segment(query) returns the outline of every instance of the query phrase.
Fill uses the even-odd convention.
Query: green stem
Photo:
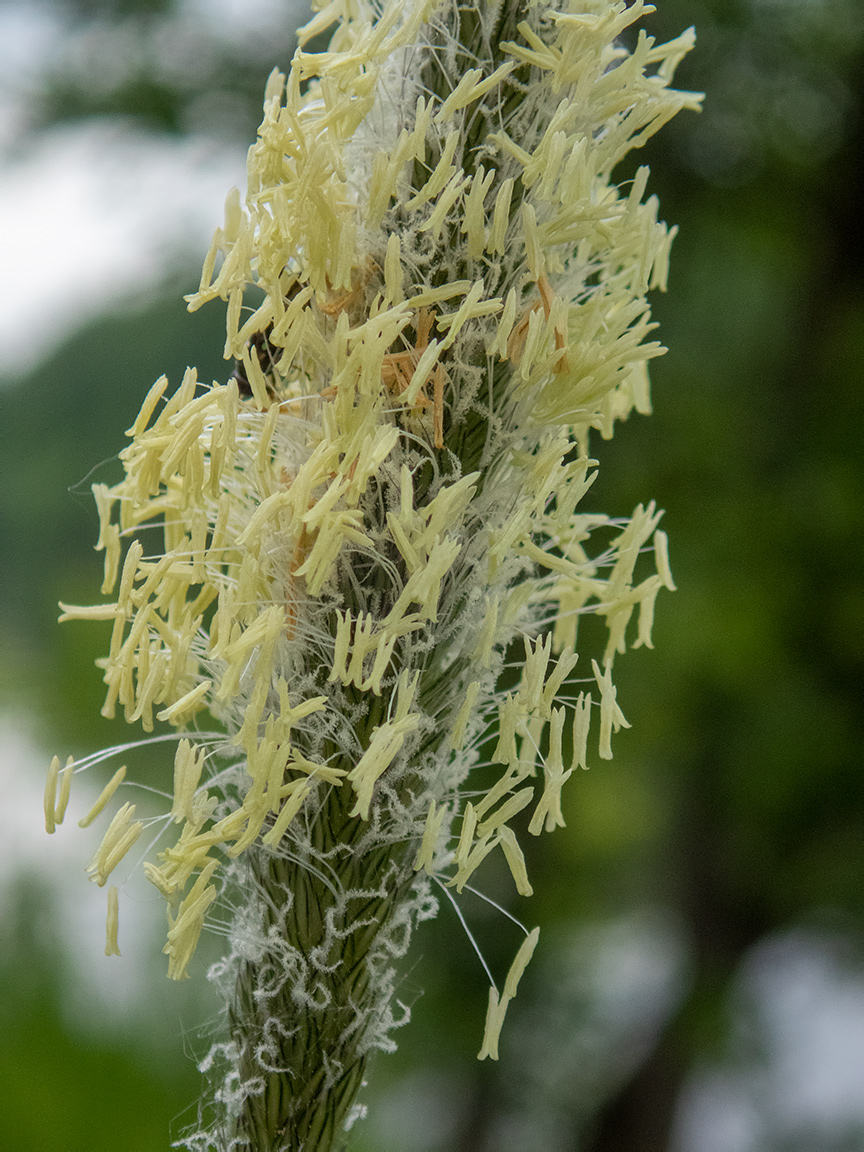
[[[386,845],[362,851],[358,842],[368,825],[347,813],[355,797],[349,788],[333,788],[315,819],[316,850],[334,853],[335,884],[331,885],[301,864],[257,850],[250,862],[262,909],[262,930],[276,935],[291,963],[309,964],[308,997],[298,997],[295,977],[275,969],[282,947],[275,948],[275,959],[263,968],[253,961],[244,961],[238,975],[231,1027],[239,1052],[239,1069],[243,1084],[259,1082],[261,1091],[245,1100],[234,1137],[251,1152],[326,1152],[339,1147],[345,1121],[363,1082],[369,1057],[369,1033],[386,1007],[376,982],[375,946],[408,896],[415,879],[408,845]],[[258,1046],[269,1044],[265,1055]]]

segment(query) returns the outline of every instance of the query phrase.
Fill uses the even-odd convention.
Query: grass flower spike
[[[629,30],[646,5],[584,0],[555,9],[532,2],[461,6],[450,0],[333,0],[304,27],[289,75],[271,73],[257,142],[249,151],[247,196],[231,193],[189,309],[219,298],[227,303],[226,356],[237,364],[227,384],[202,385],[191,368],[173,393],[164,377],[148,392],[121,456],[125,477],[113,487],[95,485],[107,605],[63,608],[63,619],[111,619],[104,715],[177,728],[173,799],[146,875],[169,903],[168,975],[184,978],[215,904],[231,917],[229,954],[211,973],[227,995],[227,1037],[205,1062],[216,1080],[214,1123],[187,1137],[189,1149],[331,1149],[341,1139],[374,1049],[390,1049],[406,1010],[393,1003],[398,966],[416,922],[434,915],[438,890],[462,890],[490,854],[502,856],[522,897],[532,893],[520,840],[563,825],[561,790],[594,749],[608,759],[612,734],[626,724],[612,679],[613,659],[629,645],[649,645],[656,594],[673,586],[659,513],[651,503],[622,521],[582,509],[597,466],[588,456],[592,428],[608,439],[616,421],[649,409],[647,361],[664,350],[652,340],[647,291],[665,287],[670,240],[640,167],[627,188],[612,182],[615,166],[680,109],[698,107],[699,97],[669,88],[676,64],[694,43],[692,31],[663,46]],[[128,802],[117,810],[87,870],[104,885],[143,830]],[[502,990],[492,987],[481,1055],[495,1058],[504,1013],[539,937],[534,928],[519,950]],[[593,611],[608,627],[606,649],[577,656],[577,622]],[[58,760],[45,793],[48,831],[63,817],[72,769],[64,769],[57,803]],[[110,888],[108,950],[117,949],[117,888]],[[82,824],[96,818],[124,779],[119,770]],[[476,768],[499,765],[492,788],[478,790]],[[303,47],[332,28],[326,52]],[[219,734],[197,729],[208,712]]]

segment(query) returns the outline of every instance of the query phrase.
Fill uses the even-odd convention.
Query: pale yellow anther
[[[462,865],[468,858],[477,824],[477,816],[473,805],[469,800],[466,804],[463,814],[460,836],[455,855],[456,864]]]
[[[153,385],[147,393],[138,415],[132,426],[126,430],[126,436],[134,440],[143,432],[168,385],[168,379],[166,375],[162,375]]]
[[[272,438],[280,412],[280,405],[277,401],[268,408],[256,450],[256,464],[259,470],[263,472],[269,467],[272,447]]]
[[[656,569],[664,587],[672,591],[676,590],[669,563],[667,534],[659,529],[654,532],[654,544]]]
[[[242,213],[240,192],[237,187],[232,187],[226,197],[224,207],[224,217],[223,236],[226,242],[233,243],[238,239],[242,220]]]
[[[417,714],[410,714],[398,723],[386,722],[376,728],[372,735],[369,745],[354,768],[348,774],[347,779],[351,781],[356,795],[356,802],[350,813],[351,817],[359,815],[364,820],[369,820],[369,812],[375,785],[380,777],[386,772],[401,749],[407,734],[418,726],[420,718]]]
[[[497,991],[493,985],[489,990],[489,997],[482,1045],[477,1057],[478,1061],[488,1058],[498,1061],[498,1045],[509,999],[505,996],[500,1002]]]
[[[351,642],[352,628],[352,618],[348,611],[342,612],[337,610],[335,614],[336,618],[336,634],[334,644],[334,651],[331,671],[328,677],[328,682],[334,682],[339,679],[344,683],[348,682],[347,660]]]
[[[544,686],[542,696],[542,705],[544,714],[548,718],[551,714],[553,704],[564,681],[577,663],[578,655],[573,650],[566,649],[561,652],[554,669],[549,675]]]
[[[167,402],[156,424],[165,426],[173,416],[184,409],[192,399],[197,385],[197,370],[193,367],[187,367],[180,385],[176,391]]]
[[[526,260],[531,277],[536,282],[545,271],[546,263],[537,223],[534,207],[527,200],[522,203],[522,223]]]
[[[442,331],[447,330],[447,335],[442,344],[442,349],[448,349],[454,344],[463,327],[469,320],[496,314],[502,309],[503,304],[500,297],[483,300],[484,285],[482,280],[478,280],[472,286],[456,313],[438,317],[437,327]]]
[[[432,99],[425,100],[421,95],[417,100],[415,111],[415,125],[411,135],[412,145],[411,155],[415,159],[425,162],[427,139],[431,126],[434,107]]]
[[[396,710],[393,715],[393,723],[400,723],[407,717],[414,700],[420,678],[419,668],[412,676],[407,668],[401,673],[396,683]]]
[[[456,860],[459,865],[456,875],[447,882],[448,886],[455,886],[457,891],[461,893],[465,885],[482,862],[497,844],[497,840],[490,836],[475,842],[464,861]]]
[[[205,749],[193,746],[188,739],[182,739],[178,744],[175,755],[174,768],[174,798],[171,814],[172,820],[177,823],[190,818],[192,800],[199,784],[205,757]]]
[[[518,771],[518,767],[508,767],[496,783],[476,804],[476,815],[478,819],[482,819],[486,812],[490,811],[502,798],[512,791],[515,785],[525,779],[526,773]]]
[[[56,793],[61,760],[55,755],[50,762],[45,787],[43,804],[46,833],[53,834],[55,830],[55,820],[54,816],[56,803]]]
[[[96,801],[86,815],[80,819],[78,823],[80,828],[88,827],[103,811],[126,776],[126,766],[122,765],[114,774],[108,783],[104,787]]]
[[[514,794],[503,804],[480,824],[477,829],[477,836],[482,839],[505,824],[530,803],[534,793],[534,788],[529,786]]]
[[[502,182],[496,197],[492,223],[487,244],[488,252],[504,254],[506,250],[506,235],[510,220],[510,208],[514,182],[511,177]]]
[[[441,123],[452,117],[455,112],[461,110],[480,98],[503,81],[516,66],[514,62],[510,61],[501,65],[483,80],[481,69],[469,69],[462,77],[456,87],[446,99],[435,116],[435,123]]]
[[[165,899],[170,901],[174,899],[178,891],[176,883],[166,874],[165,870],[146,860],[143,865],[144,874],[147,880],[154,885]]]
[[[524,856],[515,834],[512,829],[505,825],[498,830],[498,839],[515,884],[518,894],[525,896],[533,895],[533,889],[528,879],[527,871]]]
[[[535,927],[528,935],[520,947],[512,963],[505,981],[504,996],[513,999],[516,995],[518,985],[525,970],[532,957],[538,941],[540,932],[539,927]]]
[[[526,712],[531,713],[539,708],[543,699],[544,682],[551,652],[552,634],[548,633],[537,638],[532,649],[530,638],[526,634],[524,641],[526,655],[519,695]]]
[[[425,527],[416,534],[415,544],[427,552],[431,552],[437,539],[456,526],[461,518],[476,490],[479,473],[473,472],[442,488],[434,499],[419,512],[415,512],[413,518],[415,522],[425,521]]]
[[[107,901],[106,937],[105,956],[121,955],[118,940],[119,912],[119,900],[117,887],[113,885],[108,888]]]
[[[363,678],[363,667],[365,658],[374,646],[375,621],[370,613],[365,616],[361,613],[356,620],[351,641],[351,657],[347,668],[345,684],[353,683],[360,688]]]
[[[130,545],[123,564],[118,592],[118,600],[117,605],[118,609],[127,612],[131,610],[132,605],[131,596],[134,579],[137,572],[139,563],[143,555],[143,546],[139,540],[135,539]]]
[[[54,812],[54,825],[62,824],[64,818],[69,799],[74,765],[74,757],[68,756],[65,767],[59,772],[59,795]]]
[[[71,620],[107,621],[108,620],[117,620],[118,614],[122,616],[122,612],[116,604],[84,606],[69,605],[59,601],[58,605],[61,609],[61,614],[58,618],[58,622],[65,622]]]
[[[590,725],[592,698],[590,692],[579,694],[574,710],[573,725],[573,764],[587,770],[587,747]]]
[[[199,441],[204,425],[203,415],[182,410],[182,422],[178,422],[170,444],[162,455],[162,479],[167,482],[175,472],[181,469],[188,473],[193,455],[201,456],[203,449]]]
[[[537,762],[540,755],[540,747],[547,722],[543,715],[536,715],[523,722],[522,727],[522,737],[520,751],[519,770],[525,775],[535,775]]]
[[[517,310],[517,294],[515,289],[511,288],[506,296],[503,309],[500,316],[493,340],[486,350],[491,357],[497,353],[502,361],[508,359],[508,346],[511,334],[514,328]]]
[[[482,628],[472,656],[482,668],[489,668],[497,630],[499,601],[497,597],[486,595],[486,610]]]
[[[199,708],[205,706],[205,699],[212,686],[212,680],[206,679],[181,697],[167,708],[157,713],[157,719],[174,723],[193,715]]]
[[[464,296],[470,289],[473,281],[467,280],[457,280],[432,288],[428,288],[408,298],[407,305],[414,309],[418,309],[460,296]]]
[[[287,830],[291,822],[297,815],[311,789],[311,785],[305,780],[292,782],[292,790],[280,811],[271,829],[262,837],[262,841],[269,846],[277,846]]]
[[[502,42],[500,46],[502,50],[519,60],[546,71],[557,72],[561,59],[561,54],[543,41],[534,31],[527,22],[523,21],[518,26],[518,31],[531,47],[526,46],[517,42]],[[556,12],[559,22],[568,16]],[[581,21],[582,17],[580,12],[575,18]]]
[[[572,773],[573,767],[564,772],[562,741],[565,708],[553,709],[550,727],[549,748],[544,765],[544,789],[529,825],[529,832],[534,835],[539,835],[544,828],[548,832],[565,825],[561,808],[561,789]]]
[[[663,584],[662,579],[658,574],[648,578],[635,590],[639,595],[639,612],[638,637],[632,647],[636,648],[644,646],[653,649],[653,643],[651,638],[656,598]]]
[[[104,536],[105,544],[105,552],[103,574],[103,581],[100,591],[104,594],[110,594],[116,582],[121,554],[120,535],[119,527],[115,524],[110,524],[106,527]]]
[[[405,406],[412,407],[417,401],[418,396],[421,390],[428,382],[433,369],[442,351],[441,342],[433,338],[421,354],[413,371],[408,385],[400,399]]]
[[[388,239],[384,265],[384,273],[387,296],[391,303],[399,303],[404,299],[403,286],[403,274],[400,256],[401,245],[398,233],[392,233]]]
[[[456,170],[452,162],[461,135],[458,130],[453,130],[448,134],[438,162],[424,186],[404,205],[409,210],[420,207],[425,203],[439,195]]]
[[[245,527],[236,540],[237,546],[243,546],[261,535],[263,527],[269,520],[290,509],[296,505],[296,499],[293,489],[286,491],[277,491],[271,494],[258,506]]]
[[[515,766],[518,761],[518,752],[516,744],[516,737],[518,724],[524,713],[524,707],[520,697],[508,693],[499,703],[498,741],[492,758],[494,762]]]
[[[483,203],[496,174],[494,168],[486,172],[480,164],[470,182],[470,187],[464,203],[463,221],[459,228],[466,234],[469,258],[476,259],[482,256],[485,249],[485,217]]]
[[[96,881],[99,886],[104,886],[109,875],[136,841],[144,827],[141,821],[130,823],[135,811],[135,805],[126,803],[121,808],[111,822],[96,853],[87,868],[90,878]]]
[[[252,390],[253,398],[259,409],[266,410],[269,406],[268,381],[262,369],[258,354],[251,345],[243,345],[241,355],[245,375]]]
[[[460,171],[454,174],[437,199],[434,209],[419,228],[417,232],[430,231],[434,241],[438,241],[443,226],[448,213],[469,182],[469,178]]]
[[[465,698],[457,714],[449,739],[450,747],[455,750],[461,750],[464,744],[467,727],[473,710],[480,687],[480,681],[473,681],[467,686]]]
[[[427,815],[422,841],[413,865],[415,872],[424,869],[432,875],[436,849],[440,838],[444,821],[448,814],[449,810],[446,804],[436,806],[436,801],[432,798]]]
[[[418,553],[408,536],[399,518],[390,511],[387,515],[387,522],[394,540],[406,564],[409,575],[419,568],[421,561]]]
[[[362,522],[362,512],[358,508],[335,513],[319,529],[313,546],[306,560],[297,569],[295,575],[305,577],[309,594],[315,597],[319,594],[330,576],[343,545],[350,542],[368,546],[370,542],[360,526]]]
[[[441,582],[461,551],[462,546],[458,540],[448,539],[443,541],[436,540],[430,550],[427,563],[412,573],[383,624],[385,628],[391,627],[402,619],[408,606],[413,602],[421,606],[420,617],[437,623],[437,611]]]
[[[246,818],[246,825],[226,854],[230,857],[235,858],[239,856],[257,840],[265,821],[271,812],[270,798],[264,795],[264,783],[259,778],[256,785],[247,792],[240,810]]]
[[[552,710],[549,728],[549,749],[545,759],[547,774],[551,776],[556,776],[563,772],[563,727],[566,713],[563,706]]]
[[[207,910],[218,894],[216,888],[208,883],[219,864],[212,859],[205,866],[190,891],[179,906],[176,918],[169,918],[168,942],[163,950],[169,957],[168,977],[177,980],[186,977],[188,964],[197,946]]]
[[[388,635],[384,634],[377,638],[377,645],[372,669],[369,675],[360,686],[364,691],[370,691],[375,695],[380,696],[382,691],[382,681],[393,654],[398,637],[394,634]]]
[[[612,759],[611,742],[611,735],[622,727],[630,727],[617,703],[617,691],[612,682],[612,671],[610,663],[606,663],[602,674],[596,661],[592,659],[592,669],[601,694],[600,706],[601,710],[600,719],[599,756],[604,759]]]
[[[414,514],[414,494],[412,473],[407,465],[403,463],[400,473],[400,519],[409,524]]]

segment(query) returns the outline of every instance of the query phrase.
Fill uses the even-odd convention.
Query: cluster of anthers
[[[306,26],[289,75],[271,74],[257,143],[250,149],[245,203],[232,191],[189,309],[218,297],[228,302],[226,355],[238,365],[226,384],[203,385],[191,369],[169,398],[165,377],[152,386],[129,433],[120,483],[94,485],[108,604],[63,606],[61,620],[111,620],[104,715],[177,728],[173,803],[162,819],[162,846],[145,873],[169,903],[169,976],[183,978],[217,892],[219,871],[251,851],[337,876],[338,851],[315,829],[339,809],[355,853],[387,848],[417,885],[425,874],[461,891],[488,854],[501,850],[520,894],[532,892],[515,826],[533,835],[562,825],[561,791],[598,729],[599,756],[609,758],[611,733],[626,723],[612,681],[613,659],[630,643],[650,646],[655,597],[673,582],[654,504],[621,521],[582,509],[596,463],[587,457],[588,432],[649,408],[646,361],[663,350],[651,341],[647,290],[665,287],[671,231],[657,219],[656,198],[644,199],[646,167],[622,190],[610,178],[622,157],[698,96],[669,89],[675,65],[693,44],[692,31],[660,47],[641,31],[628,50],[620,41],[646,5],[573,0],[561,10],[527,2],[511,28],[497,4],[463,10],[452,0],[334,0]],[[103,886],[143,831],[129,802],[116,811],[87,871]],[[528,932],[500,996],[493,986],[482,1055],[495,1055],[503,1013],[537,940]],[[61,821],[76,764],[53,761],[45,794],[48,831]],[[588,611],[606,618],[606,651],[577,665],[577,622]],[[124,779],[120,768],[81,824],[98,817]],[[302,45],[338,21],[328,51],[307,53]],[[488,792],[476,792],[476,768],[491,763],[501,768]],[[117,889],[109,888],[109,951],[117,951]],[[205,711],[218,721],[218,733],[195,729]],[[640,553],[650,550],[655,564],[637,578]]]

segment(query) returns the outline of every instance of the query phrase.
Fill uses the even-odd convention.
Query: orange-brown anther
[[[516,366],[520,362],[528,330],[530,315],[541,307],[541,302],[538,301],[524,312],[522,318],[514,327],[507,340],[507,352],[506,357]]]
[[[374,271],[378,270],[378,264],[368,256],[364,269],[356,279],[352,278],[352,285],[350,289],[334,295],[331,294],[325,302],[318,305],[320,311],[329,316],[335,316],[354,307],[361,299],[364,288]],[[328,276],[327,283],[328,291],[333,293]]]
[[[550,317],[553,304],[557,297],[552,288],[544,271],[537,280],[537,285],[541,295],[542,304],[547,321]],[[566,352],[566,327],[558,322],[555,327],[555,345],[557,350],[565,350],[563,355],[559,358],[555,366],[555,372],[567,371],[570,367]]]
[[[506,357],[515,365],[519,364],[527,335],[530,315],[542,307],[546,319],[549,320],[554,302],[557,298],[544,271],[536,282],[541,298],[524,312],[521,319],[514,327],[508,339]],[[555,348],[563,353],[556,362],[554,370],[560,372],[568,370],[569,362],[566,353],[566,328],[561,324],[555,324]]]
[[[443,410],[444,388],[446,376],[443,366],[439,363],[435,367],[433,375],[434,385],[434,405],[433,416],[434,444],[436,448],[443,448]]]
[[[415,346],[411,349],[396,353],[389,353],[384,356],[381,369],[382,381],[397,397],[406,391],[422,354],[427,349],[434,316],[430,310],[424,308],[419,310],[417,317]],[[415,401],[415,407],[428,408],[431,403],[421,387]],[[435,378],[434,371],[431,378]]]

